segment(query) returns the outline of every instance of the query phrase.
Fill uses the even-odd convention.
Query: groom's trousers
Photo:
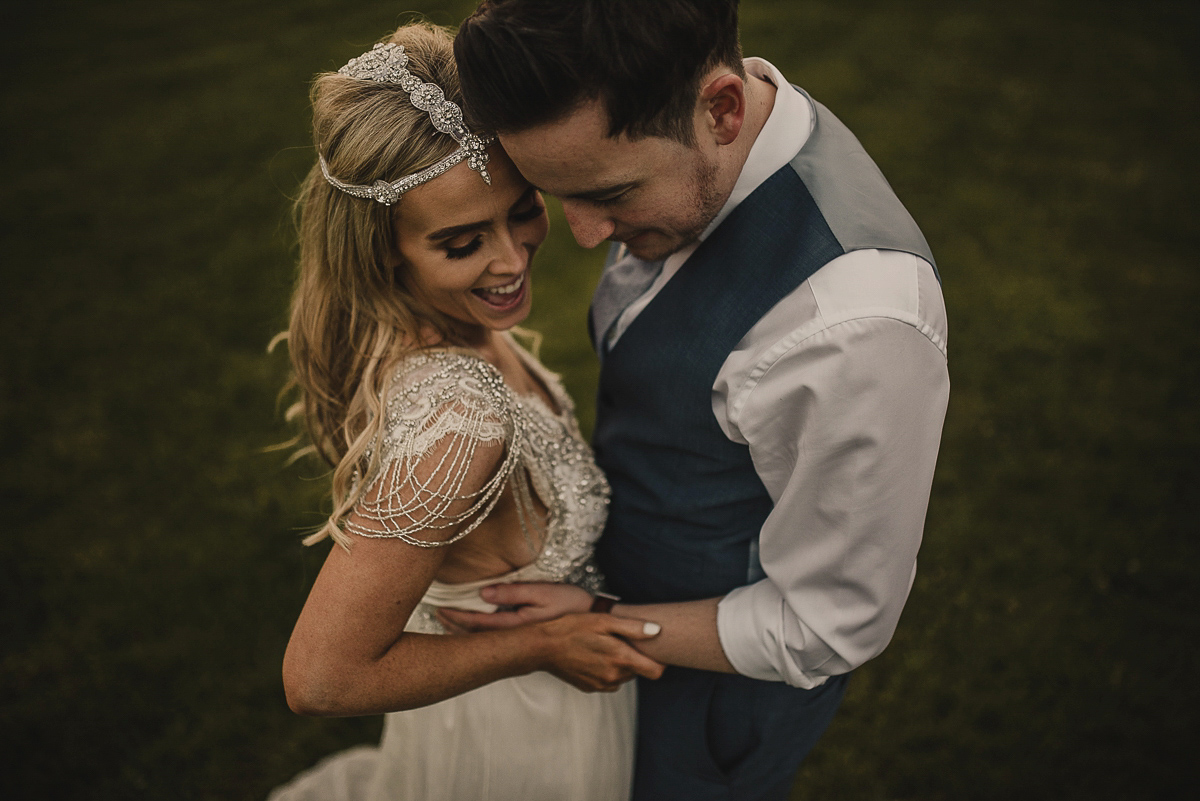
[[[830,678],[825,684],[811,690],[801,690],[779,682],[765,682],[738,675],[670,667],[658,681],[639,680],[638,744],[632,801],[784,801],[788,796],[799,764],[827,728],[843,696],[849,674]]]

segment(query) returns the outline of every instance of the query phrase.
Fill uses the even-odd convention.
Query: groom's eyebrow
[[[593,189],[567,195],[566,197],[570,199],[595,201],[602,200],[618,195],[636,186],[637,181],[627,181],[627,182],[616,184],[610,186]]]

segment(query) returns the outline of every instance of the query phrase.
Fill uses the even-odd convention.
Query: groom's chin
[[[630,253],[640,260],[649,262],[662,260],[681,249],[688,243],[657,231],[646,231],[628,239],[623,242]]]

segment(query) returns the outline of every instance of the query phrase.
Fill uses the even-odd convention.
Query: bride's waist
[[[555,581],[554,577],[535,562],[518,569],[502,575],[464,583],[443,583],[435,580],[426,591],[407,622],[404,631],[431,634],[448,634],[446,630],[437,619],[435,612],[437,608],[451,608],[488,613],[496,611],[499,607],[484,600],[480,595],[481,588],[494,584],[524,581]]]
[[[492,612],[496,610],[497,606],[486,601],[480,596],[480,591],[483,587],[501,583],[551,581],[558,580],[535,561],[522,567],[504,574],[468,582],[456,583],[445,583],[434,580],[426,591],[420,603],[435,607],[450,607],[471,611]]]

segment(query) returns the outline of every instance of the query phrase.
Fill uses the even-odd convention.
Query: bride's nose
[[[498,249],[489,265],[489,272],[500,275],[513,275],[518,274],[526,268],[529,256],[528,252],[522,244],[510,235],[502,238]]]

